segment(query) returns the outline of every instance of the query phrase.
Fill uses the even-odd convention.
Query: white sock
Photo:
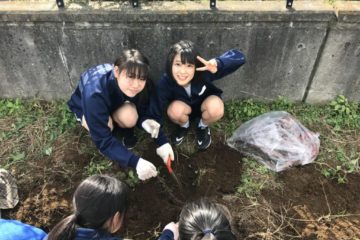
[[[181,125],[181,127],[186,128],[188,128],[190,126],[190,122],[188,120],[185,124]]]
[[[200,119],[198,126],[198,127],[203,128],[208,127],[208,125],[203,122],[203,119]]]

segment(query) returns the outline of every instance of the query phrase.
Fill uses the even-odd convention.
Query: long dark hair
[[[186,64],[186,63],[195,65],[195,68],[202,67],[203,65],[197,58],[198,55],[199,57],[199,53],[194,43],[189,40],[182,40],[172,45],[168,53],[166,63],[166,72],[169,77],[174,81],[175,81],[172,73],[172,66],[175,58],[177,54],[180,54],[181,62],[182,64]],[[201,78],[201,72],[195,71],[195,73],[194,77],[191,81],[195,80],[196,81]]]
[[[145,89],[139,93],[140,103],[146,103],[150,95],[153,90],[153,83],[150,76],[150,66],[148,58],[138,50],[134,49],[130,49],[128,50],[124,50],[116,60],[113,65],[119,67],[119,74],[122,70],[126,70],[128,76],[134,77],[142,80],[146,81]]]
[[[115,178],[107,175],[95,175],[87,178],[77,187],[73,197],[74,213],[61,221],[55,226],[49,234],[47,240],[70,240],[74,239],[77,227],[81,227],[95,229],[101,229],[107,220],[113,217],[118,211],[122,217],[125,213],[128,206],[129,189],[128,189],[127,185]]]
[[[200,200],[187,204],[182,210],[180,215],[179,224],[179,239],[182,240],[226,240],[236,240],[236,236],[232,233],[230,221],[229,221],[223,208],[216,204],[212,203],[205,199],[200,199]]]

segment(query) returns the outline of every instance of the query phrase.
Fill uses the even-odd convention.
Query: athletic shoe
[[[130,150],[134,148],[136,145],[138,140],[134,133],[134,128],[130,128],[132,129],[123,129],[123,137],[122,142],[125,147]]]
[[[208,127],[197,127],[196,133],[197,135],[197,143],[198,147],[200,150],[204,150],[208,148],[210,146],[211,142],[210,128]]]
[[[171,137],[171,142],[175,145],[180,145],[183,141],[187,133],[189,128],[185,128],[183,127],[177,126],[175,130],[172,133],[170,139]]]

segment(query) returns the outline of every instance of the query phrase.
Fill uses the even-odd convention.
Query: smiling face
[[[135,75],[127,74],[127,72],[124,68],[119,74],[119,69],[116,65],[115,68],[115,76],[117,80],[119,88],[126,96],[130,97],[134,97],[138,94],[144,89],[146,82],[146,80],[137,78]]]
[[[188,85],[194,77],[195,73],[195,66],[194,64],[186,63],[182,63],[180,54],[176,54],[173,61],[172,66],[172,75],[178,85],[183,86],[183,87]]]

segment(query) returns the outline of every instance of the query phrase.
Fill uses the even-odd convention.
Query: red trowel
[[[179,187],[179,188],[182,194],[183,192],[183,188],[181,183],[175,174],[171,166],[171,161],[172,163],[170,156],[169,157],[167,161],[166,166],[168,170],[169,173],[176,182]]]

